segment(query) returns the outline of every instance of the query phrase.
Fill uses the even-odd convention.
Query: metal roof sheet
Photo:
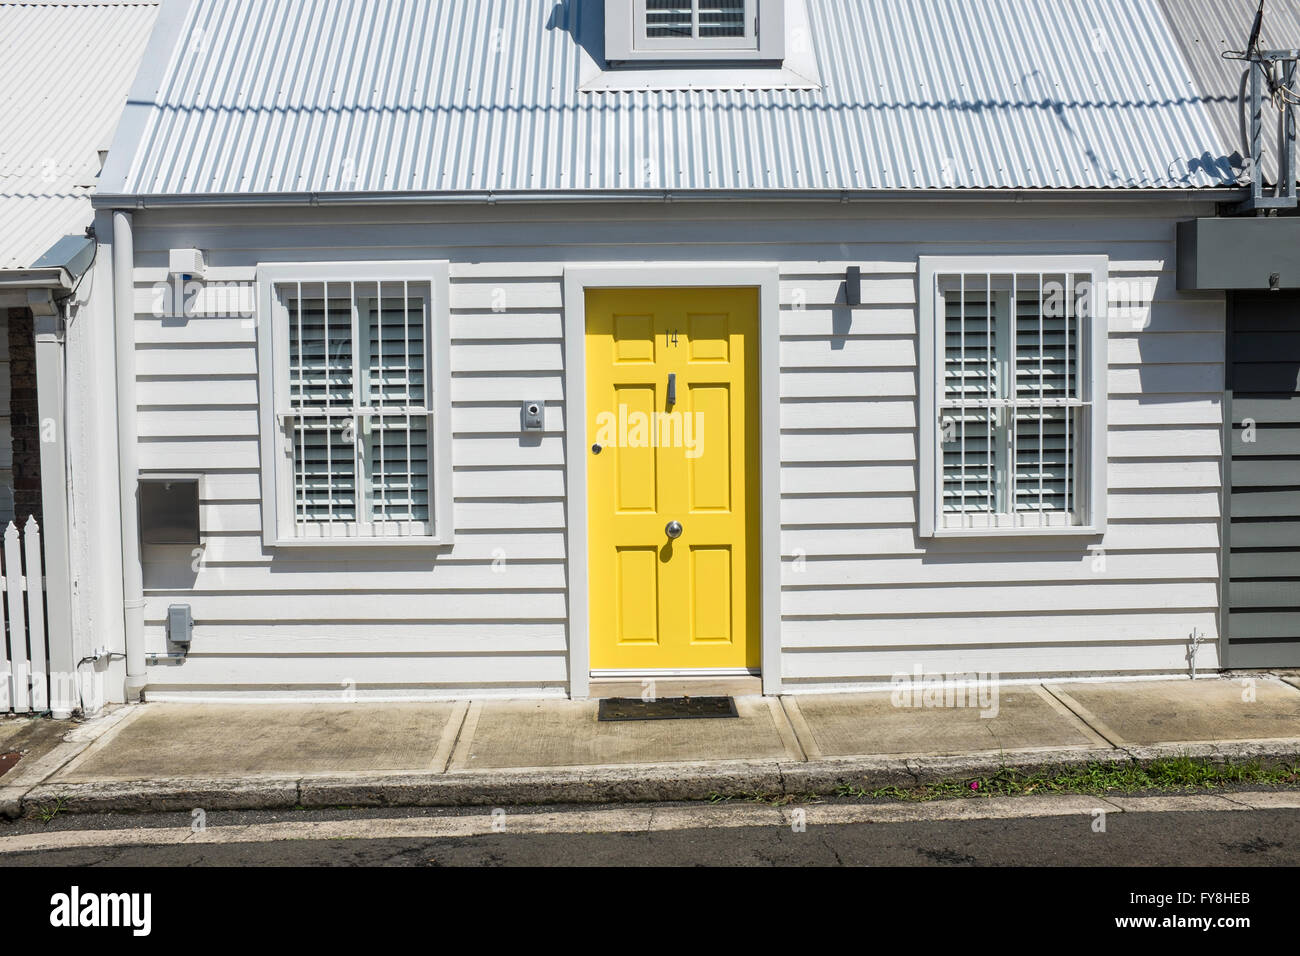
[[[0,4],[0,269],[26,268],[64,234],[81,233],[93,218],[89,198],[100,170],[99,149],[107,149],[156,14],[157,3],[137,0],[96,0],[92,2],[32,0]]]
[[[1255,0],[1161,0],[1161,3],[1228,151],[1243,157],[1250,155],[1247,97],[1248,64],[1240,60],[1223,58],[1223,52],[1244,51],[1259,1]],[[1300,49],[1300,0],[1267,0],[1260,39],[1261,50],[1281,50]],[[1263,165],[1264,177],[1270,184],[1277,180],[1277,115],[1270,106],[1265,106]]]
[[[580,77],[598,67],[602,0],[332,0],[189,0],[170,49],[149,52],[164,68],[132,97],[129,147],[104,192],[148,196],[292,194],[748,190],[898,190],[971,187],[1010,188],[1211,187],[1233,183],[1224,144],[1156,0],[806,0],[821,89],[692,89],[583,92]]]

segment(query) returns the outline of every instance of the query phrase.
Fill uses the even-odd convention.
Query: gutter
[[[134,255],[132,214],[119,209],[113,211],[112,265],[116,360],[117,406],[123,605],[126,660],[125,698],[128,702],[140,699],[147,684],[143,637],[144,602],[139,532],[137,487],[138,471],[137,414],[134,315]]]
[[[1209,187],[1201,188],[1131,188],[1015,189],[993,188],[834,190],[627,190],[502,191],[384,191],[155,194],[100,193],[91,198],[94,207],[131,208],[366,205],[476,205],[543,203],[805,202],[839,203],[940,201],[959,202],[1012,202],[1073,201],[1106,202],[1164,201],[1234,202],[1250,195],[1248,187]]]

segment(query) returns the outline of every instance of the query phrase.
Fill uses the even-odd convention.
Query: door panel
[[[628,289],[587,291],[587,450],[591,668],[663,670],[759,667],[757,562],[757,420],[748,410],[757,400],[758,291],[750,289]],[[664,529],[673,520],[682,524],[682,536],[672,540]]]
[[[617,585],[617,638],[620,644],[653,644],[658,642],[658,613],[659,571],[657,549],[628,547],[616,549]]]

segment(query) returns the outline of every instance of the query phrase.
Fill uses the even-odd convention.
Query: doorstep
[[[656,698],[719,696],[726,697],[758,696],[762,694],[762,681],[760,676],[708,677],[684,677],[656,678],[651,682],[640,679],[592,678],[589,685],[588,697],[592,699],[615,698],[629,698],[640,699],[649,692]]]

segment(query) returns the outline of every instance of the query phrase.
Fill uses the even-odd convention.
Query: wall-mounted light
[[[846,272],[845,287],[845,301],[848,306],[861,306],[861,268],[857,266],[849,266]]]
[[[206,265],[204,253],[198,249],[170,249],[169,254],[169,276],[180,276],[186,279],[204,279],[206,272]]]

